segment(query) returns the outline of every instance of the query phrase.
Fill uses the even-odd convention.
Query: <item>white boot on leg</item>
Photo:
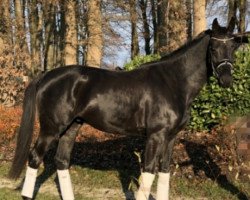
[[[142,172],[140,179],[141,177],[141,181],[139,189],[136,196],[136,200],[148,200],[150,193],[152,184],[154,180],[155,175],[150,173],[144,172],[143,174]]]
[[[58,177],[59,181],[60,187],[62,198],[64,200],[74,200],[74,196],[72,186],[71,180],[69,172],[69,170],[57,170]]]
[[[22,190],[21,195],[25,197],[27,197],[31,199],[33,198],[33,196],[35,185],[36,180],[37,176],[37,169],[30,168],[28,165],[25,177],[25,179]]]
[[[170,173],[163,173],[159,172],[158,175],[159,175],[157,185],[157,193],[156,200],[169,200],[169,187]]]

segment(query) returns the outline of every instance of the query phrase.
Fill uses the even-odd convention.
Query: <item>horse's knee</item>
[[[67,132],[67,133],[60,138],[56,154],[55,158],[55,162],[58,170],[64,170],[69,168],[70,160],[70,158],[74,143],[77,132],[80,126],[77,123],[75,127],[74,124]]]
[[[37,169],[42,161],[42,159],[38,154],[34,148],[30,153],[29,155],[29,159],[28,163],[31,168]]]
[[[67,138],[69,137],[63,137],[65,138],[61,138],[60,142],[59,140],[59,145],[57,149],[57,152],[55,156],[55,163],[58,171],[59,170],[64,170],[69,168],[70,162],[70,158],[73,147],[74,140]]]
[[[164,142],[164,139],[163,134],[152,134],[148,140],[146,146],[146,148],[144,154],[144,162],[143,171],[146,172],[154,174],[157,172],[158,165]]]
[[[58,170],[64,170],[69,168],[69,160],[61,158],[56,157],[55,159],[55,163]]]

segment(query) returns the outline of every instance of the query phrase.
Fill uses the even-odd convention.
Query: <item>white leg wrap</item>
[[[157,191],[156,200],[169,200],[169,187],[170,173],[160,173],[159,171],[158,176],[159,174],[157,185]]]
[[[25,177],[25,179],[21,194],[22,196],[30,198],[33,198],[33,196],[35,185],[36,180],[37,176],[37,169],[30,168],[28,165]]]
[[[72,185],[70,177],[69,170],[57,170],[58,176],[60,187],[62,198],[64,200],[74,200],[74,196],[73,192]]]
[[[141,181],[139,189],[136,196],[136,200],[148,200],[150,193],[152,184],[154,180],[155,176],[155,175],[150,173],[144,172],[143,174],[142,172],[140,179],[141,177]]]

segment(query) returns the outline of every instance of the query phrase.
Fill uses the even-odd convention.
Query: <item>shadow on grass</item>
[[[140,167],[137,156],[133,152],[142,152],[145,146],[145,139],[138,137],[123,137],[102,142],[98,142],[88,141],[79,143],[75,143],[71,158],[71,165],[77,165],[81,167],[99,170],[117,170],[118,172],[124,194],[128,194],[129,185],[132,180],[138,179],[140,172]],[[183,143],[191,161],[178,164],[182,167],[192,165],[193,167],[194,174],[197,175],[199,171],[204,171],[207,177],[214,181],[216,181],[220,187],[228,191],[233,195],[237,196],[239,200],[248,200],[247,196],[228,180],[226,176],[221,174],[221,169],[213,160],[209,155],[207,147],[204,145],[186,140],[182,140],[179,142]],[[41,185],[51,176],[56,172],[56,168],[54,162],[55,148],[54,148],[48,152],[44,160],[45,168],[42,174],[38,177],[36,186],[35,195],[36,196]],[[125,199],[134,199],[134,194],[132,193]],[[59,192],[59,185],[56,177],[55,181]]]
[[[136,179],[138,180],[140,173],[140,165],[137,157],[134,152],[141,152],[145,145],[145,141],[141,138],[135,137],[123,137],[115,139],[104,141],[105,142],[89,141],[78,143],[77,141],[74,146],[71,158],[71,165],[76,165],[85,168],[108,171],[111,170],[116,170],[119,174],[119,178],[121,182],[122,188],[127,200],[134,199],[134,195],[132,191],[128,192],[131,181],[136,185]],[[54,161],[54,157],[56,152],[56,148],[52,148],[46,155],[44,159],[44,170],[41,175],[38,176],[35,187],[34,198],[36,197],[42,184],[50,177],[56,172],[56,167]],[[57,184],[58,193],[60,193],[58,178],[56,176],[55,180],[56,186]],[[137,183],[137,187],[139,186]]]
[[[197,175],[199,171],[204,171],[205,175],[212,180],[217,182],[220,187],[228,191],[233,195],[238,197],[239,200],[248,200],[248,198],[246,194],[245,194],[241,191],[234,185],[230,182],[226,176],[226,175],[221,174],[221,170],[220,168],[213,160],[210,156],[207,147],[204,145],[186,140],[181,140],[181,143],[183,143],[190,159],[190,161],[189,162],[185,162],[180,164],[181,167],[192,165],[193,167],[194,174]]]

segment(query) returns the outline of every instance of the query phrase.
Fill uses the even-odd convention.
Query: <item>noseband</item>
[[[230,67],[230,71],[233,72],[233,66],[232,62],[228,59],[224,59],[220,62],[219,63],[216,67],[215,67],[211,59],[211,63],[213,70],[213,72],[216,77],[220,77],[219,76],[218,70],[223,66],[226,65]],[[234,37],[221,39],[222,38],[211,37],[211,41],[212,39],[217,41],[222,42],[225,44],[226,44],[226,42],[234,39]],[[211,51],[210,53],[210,57],[212,58]]]

